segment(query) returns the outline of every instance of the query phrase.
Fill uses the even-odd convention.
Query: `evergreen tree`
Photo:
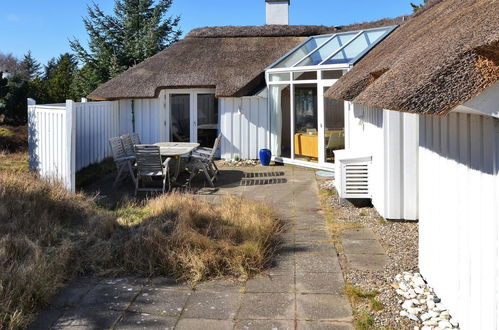
[[[157,53],[178,40],[182,32],[178,28],[180,17],[165,17],[172,4],[172,0],[160,0],[156,2],[152,0],[116,0],[113,15],[106,15],[96,3],[87,7],[88,15],[83,21],[89,37],[88,50],[76,38],[70,42],[71,47],[86,70],[80,74],[94,79],[81,81],[77,84],[81,89],[76,91],[86,96],[86,91],[95,89],[99,84],[103,83],[134,65]],[[86,86],[81,85],[84,81]]]
[[[28,87],[28,83],[22,79],[20,75],[14,75],[6,79],[7,83],[2,89],[4,94],[2,98],[0,94],[0,115],[4,115],[6,121],[10,124],[21,124],[26,123],[27,118],[26,101]],[[4,83],[3,81],[0,85]]]
[[[46,72],[46,91],[49,102],[58,103],[65,102],[66,99],[73,99],[74,95],[71,88],[74,76],[77,70],[77,61],[74,55],[67,53],[62,55],[54,62],[56,63],[49,62],[50,67]]]
[[[20,73],[21,77],[27,81],[30,81],[39,76],[41,71],[41,66],[32,55],[31,51],[28,51],[28,53],[24,55],[23,59],[19,64],[20,70],[19,75]]]

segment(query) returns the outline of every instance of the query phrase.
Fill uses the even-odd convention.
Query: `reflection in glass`
[[[353,33],[349,33],[338,35],[331,40],[327,42],[327,44],[315,51],[306,58],[300,62],[297,66],[302,66],[317,65],[323,61],[329,56],[342,46],[348,42],[358,34],[358,31]]]
[[[197,115],[198,143],[203,147],[213,147],[216,138],[218,134],[218,108],[217,99],[215,98],[215,94],[197,94]]]
[[[333,151],[335,150],[344,149],[345,145],[344,115],[344,103],[345,102],[324,97],[324,106],[325,148],[326,162],[330,163],[334,163],[334,156]],[[328,87],[323,90],[326,91]]]
[[[310,38],[310,39],[280,62],[273,67],[275,68],[281,68],[290,67],[294,65],[301,59],[322,44],[332,36],[326,35],[324,36],[319,36]]]
[[[172,142],[190,142],[190,94],[171,94],[170,97],[171,119],[171,125],[170,129]]]
[[[291,113],[290,106],[290,85],[271,85],[269,88],[271,123],[271,150],[273,155],[277,157],[284,157],[289,158],[291,157],[290,126],[291,119],[290,114]]]
[[[299,159],[311,161],[318,161],[318,135],[317,86],[316,84],[305,84],[303,85],[296,85],[294,91],[295,114],[294,117],[294,149],[295,159]]]

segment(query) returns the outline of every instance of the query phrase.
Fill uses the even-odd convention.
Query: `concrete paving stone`
[[[295,241],[298,242],[303,242],[322,241],[332,241],[332,236],[327,233],[323,230],[299,230],[295,231]]]
[[[297,330],[353,330],[355,329],[351,323],[342,322],[320,321],[297,321]]]
[[[192,291],[182,290],[177,290],[153,288],[145,288],[137,297],[130,307],[129,310],[133,312],[175,317],[180,315],[189,297],[192,293]]]
[[[194,288],[198,292],[206,291],[215,292],[230,292],[239,293],[244,291],[245,283],[243,282],[234,281],[223,279],[218,280],[212,280],[199,284]]]
[[[351,267],[360,270],[371,270],[369,271],[379,270],[383,269],[389,262],[389,258],[385,255],[377,254],[379,255],[367,254],[346,254],[347,260]]]
[[[357,228],[355,229],[347,229],[342,232],[341,236],[343,239],[358,240],[375,240],[377,239],[374,233],[371,229],[367,228]]]
[[[314,241],[316,242],[297,242],[295,246],[295,254],[298,255],[308,254],[325,255],[332,255],[336,256],[337,254],[336,250],[332,242],[320,242]]]
[[[295,314],[295,295],[291,293],[247,293],[243,295],[242,304],[237,316],[238,319],[293,319]]]
[[[295,328],[294,324],[294,320],[240,320],[236,322],[235,330],[294,330]]]
[[[385,254],[385,252],[379,241],[375,240],[354,240],[343,238],[342,243],[345,253],[346,254]]]
[[[275,293],[279,292],[286,293],[291,293],[295,292],[294,281],[294,277],[291,275],[260,275],[256,277],[247,281],[246,288],[246,293],[255,293],[260,292],[265,293]]]
[[[294,258],[275,258],[271,260],[269,264],[267,269],[265,270],[265,274],[276,275],[284,275],[293,276],[295,272],[295,269],[294,256],[291,256]]]
[[[61,329],[73,327],[82,327],[86,329],[108,329],[114,326],[124,313],[125,312],[112,310],[83,308],[81,307],[77,307],[68,310],[54,323],[53,328],[56,329]]]
[[[341,272],[327,273],[305,273],[296,273],[296,292],[301,293],[321,293],[338,294],[342,294],[344,289],[344,281],[343,276]]]
[[[89,292],[84,296],[79,305],[82,307],[97,309],[104,309],[123,310],[127,308],[133,299],[140,291],[145,280],[146,279],[126,278],[118,278],[114,279],[108,279],[100,282]]]
[[[214,319],[232,319],[234,318],[241,300],[241,293],[225,292],[210,292],[206,291],[204,292],[195,292],[193,293],[185,306],[182,317],[191,318]]]
[[[149,287],[165,289],[191,290],[192,290],[193,286],[192,286],[187,283],[179,281],[176,280],[168,277],[155,277],[150,280],[150,283],[146,284],[145,287]]]
[[[62,315],[64,311],[63,309],[59,309],[55,310],[47,310],[42,312],[38,314],[36,319],[29,325],[28,329],[31,330],[43,330],[50,329],[59,319]]]
[[[203,319],[197,319],[181,318],[174,329],[179,330],[229,330],[233,329],[233,320],[225,320]]]
[[[341,272],[341,269],[338,260],[336,256],[318,256],[310,255],[312,256],[304,255],[297,255],[295,259],[296,267],[296,272],[307,272],[318,273],[337,272]]]
[[[293,225],[295,230],[325,230],[326,228],[324,219],[317,217],[317,218],[313,216],[312,217],[307,219],[307,218],[302,217],[300,218],[296,217],[296,219]]]
[[[64,288],[59,291],[59,292],[52,301],[48,309],[58,309],[67,307],[76,306],[81,299],[91,290],[95,287],[100,280],[96,278],[84,277],[86,278],[78,278],[69,282]]]
[[[297,319],[306,320],[335,320],[350,321],[352,318],[352,310],[349,302],[344,296],[335,294],[297,294],[296,297],[297,315]]]
[[[157,330],[173,330],[179,318],[173,317],[161,317],[156,315],[152,315],[145,313],[126,313],[123,319],[116,325],[115,329],[118,330],[146,329]]]

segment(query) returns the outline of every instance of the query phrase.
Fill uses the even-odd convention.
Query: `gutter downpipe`
[[[135,133],[135,116],[134,105],[134,101],[132,98],[131,102],[131,106],[132,120],[132,132]]]

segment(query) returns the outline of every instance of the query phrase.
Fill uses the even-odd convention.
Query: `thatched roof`
[[[499,2],[495,0],[444,0],[430,2],[424,9],[417,13],[385,39],[359,62],[356,66],[327,91],[326,96],[375,107],[415,113],[434,115],[444,115],[459,105],[469,100],[499,80]]]
[[[88,97],[95,100],[107,100],[125,98],[147,98],[156,97],[161,88],[215,87],[217,97],[226,96],[241,96],[246,95],[264,84],[264,69],[270,65],[309,36],[314,35],[397,24],[401,22],[402,18],[382,20],[375,22],[338,27],[314,26],[291,26],[273,25],[237,27],[233,26],[202,28],[191,31],[185,38],[97,88]]]

